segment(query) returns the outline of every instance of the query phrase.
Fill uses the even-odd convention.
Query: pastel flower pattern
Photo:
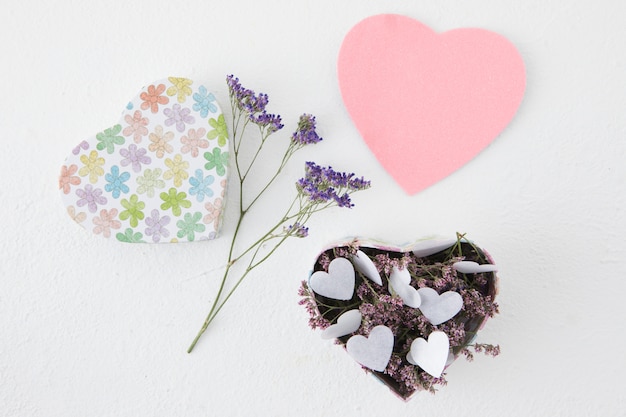
[[[162,237],[165,238],[169,237],[169,231],[166,227],[170,222],[170,217],[165,215],[166,216],[161,216],[160,211],[154,208],[151,212],[151,216],[146,218],[145,222],[148,227],[145,230],[145,234],[152,237],[153,242],[158,243]]]
[[[163,132],[163,127],[158,124],[155,128],[154,132],[149,135],[149,139],[152,143],[150,144],[148,148],[151,152],[155,152],[158,158],[162,158],[165,153],[169,153],[173,152],[173,146],[169,143],[174,137],[174,132]]]
[[[128,149],[121,149],[119,154],[125,158],[121,162],[121,166],[126,166],[131,165],[134,172],[141,172],[141,164],[145,164],[147,165],[151,163],[151,157],[146,156],[147,150],[142,148],[137,148],[136,144],[131,144]]]
[[[97,134],[96,137],[99,142],[96,146],[96,150],[102,150],[106,149],[109,154],[113,154],[116,145],[121,145],[125,143],[124,137],[119,135],[122,129],[121,125],[118,124],[108,129],[106,129],[102,132]]]
[[[136,96],[125,104],[119,122],[81,142],[73,149],[60,168],[58,180],[59,193],[66,206],[68,215],[92,234],[127,243],[163,243],[196,241],[216,238],[221,219],[221,209],[226,187],[228,160],[228,134],[225,120],[215,96],[204,86],[186,78],[172,77],[147,84]]]
[[[138,110],[134,112],[132,118],[128,113],[124,118],[125,122],[129,125],[121,132],[125,136],[133,136],[134,141],[137,143],[141,142],[143,136],[148,135],[148,131],[147,127],[149,120],[147,117],[142,117],[142,112]]]
[[[213,113],[217,112],[217,107],[215,103],[216,100],[214,95],[208,92],[204,86],[200,86],[197,93],[193,93],[193,98],[195,102],[192,107],[193,110],[199,112],[201,117],[206,118],[209,112]]]
[[[148,169],[144,170],[144,175],[137,177],[137,182],[138,186],[137,191],[140,194],[146,193],[148,197],[152,198],[155,194],[155,189],[160,189],[165,187],[165,182],[159,178],[161,176],[162,170],[159,168],[155,168],[154,170]]]
[[[121,226],[121,222],[115,219],[118,213],[118,209],[113,208],[110,210],[102,209],[99,217],[94,217],[93,222],[95,226],[93,230],[94,234],[101,234],[105,237],[110,237],[111,233],[111,229],[119,229]]]
[[[159,109],[159,104],[164,105],[169,103],[169,98],[162,95],[166,88],[164,84],[160,84],[157,86],[152,85],[148,86],[147,91],[140,94],[140,99],[143,101],[140,106],[142,110],[150,109],[152,113],[158,113]]]
[[[212,152],[207,152],[203,155],[208,162],[205,165],[206,170],[210,170],[215,169],[217,175],[221,176],[225,175],[226,169],[228,162],[228,152],[222,152],[220,148],[214,148]]]
[[[214,182],[214,178],[211,174],[204,178],[203,170],[199,169],[195,171],[195,176],[189,179],[189,182],[192,186],[189,191],[189,195],[195,195],[198,202],[203,202],[205,197],[212,197],[215,193],[211,190],[210,185]]]
[[[69,167],[64,165],[61,169],[61,174],[59,178],[59,189],[63,190],[64,194],[69,194],[71,189],[71,185],[78,185],[81,183],[81,179],[77,176],[73,175],[77,172],[78,168],[75,164],[71,164]]]
[[[218,230],[221,212],[222,210],[222,198],[218,198],[212,203],[208,201],[205,205],[206,211],[208,212],[203,219],[203,222],[207,224],[213,223],[214,230]]]
[[[126,209],[120,213],[119,218],[122,220],[129,220],[130,225],[137,228],[139,220],[144,220],[144,214],[142,210],[145,208],[145,203],[139,200],[137,195],[133,194],[129,199],[121,199],[121,205]]]
[[[187,198],[187,194],[184,192],[179,192],[174,188],[170,188],[167,194],[164,192],[159,195],[163,202],[160,207],[162,210],[166,210],[171,209],[173,214],[176,216],[180,216],[182,209],[180,208],[190,208],[192,204]]]
[[[205,128],[200,128],[198,129],[190,129],[186,136],[181,136],[181,143],[184,145],[181,147],[181,151],[184,155],[186,153],[190,153],[193,158],[198,157],[200,148],[205,149],[209,147],[209,142],[203,138],[206,132]]]
[[[123,183],[128,181],[130,177],[130,173],[124,172],[120,174],[118,166],[115,165],[111,167],[111,173],[104,175],[107,182],[104,188],[104,190],[112,193],[113,198],[119,199],[120,193],[129,193],[129,186]]]
[[[188,241],[195,241],[195,233],[204,232],[206,228],[204,224],[198,223],[201,219],[203,215],[199,212],[197,212],[192,215],[191,213],[186,213],[183,219],[178,221],[177,224],[180,230],[178,231],[177,236],[180,239],[186,237]]]
[[[190,108],[183,108],[178,104],[174,104],[172,108],[166,108],[163,113],[167,116],[167,118],[164,123],[167,126],[175,125],[178,132],[184,132],[186,124],[193,124],[195,121],[194,117],[190,115]]]
[[[83,189],[77,189],[76,193],[79,198],[76,203],[78,207],[82,207],[86,205],[88,209],[91,213],[95,213],[97,211],[98,205],[103,205],[107,203],[106,197],[102,196],[102,190],[98,188],[93,188],[91,184],[87,184]]]
[[[80,156],[80,161],[85,165],[77,172],[81,176],[89,176],[89,180],[91,183],[95,183],[98,181],[98,177],[104,175],[104,169],[101,167],[105,164],[105,159],[99,156],[98,152],[93,149],[88,156],[84,154]]]
[[[168,180],[173,178],[175,187],[180,187],[184,180],[188,178],[188,174],[186,170],[189,166],[188,162],[183,160],[181,155],[177,154],[173,159],[168,158],[165,160],[165,164],[169,169],[163,175],[164,179]]]
[[[185,78],[175,77],[169,77],[168,80],[173,84],[167,89],[166,93],[170,96],[177,95],[177,99],[179,103],[184,103],[188,96],[192,95],[192,90],[190,86],[192,85],[193,81]]]
[[[217,119],[211,118],[209,121],[209,125],[214,128],[208,132],[207,137],[209,139],[216,139],[217,137],[219,147],[222,147],[226,145],[227,137],[228,139],[227,127],[223,113]]]

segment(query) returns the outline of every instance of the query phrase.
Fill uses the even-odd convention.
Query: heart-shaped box
[[[489,318],[498,312],[498,305],[494,302],[498,286],[495,266],[488,253],[459,234],[456,239],[425,240],[406,247],[392,247],[381,243],[358,239],[334,245],[326,249],[317,257],[309,280],[302,283],[300,295],[304,297],[301,301],[310,314],[310,327],[325,329],[321,337],[336,339],[361,366],[385,384],[404,401],[420,390],[434,391],[434,386],[445,384],[444,370],[461,354],[472,357],[469,347],[495,355],[499,352],[499,346],[472,344],[478,332]],[[473,269],[466,269],[473,262]]]
[[[126,106],[118,123],[83,141],[70,153],[61,169],[59,183],[62,199],[71,217],[88,230],[107,238],[114,236],[118,241],[157,243],[213,239],[218,235],[227,183],[228,147],[228,135],[224,116],[214,96],[205,86],[185,78],[170,77],[147,85]]]

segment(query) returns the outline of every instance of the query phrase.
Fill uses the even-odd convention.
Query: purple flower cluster
[[[318,165],[313,162],[306,162],[305,167],[305,176],[296,183],[296,187],[300,193],[308,197],[309,201],[315,204],[330,202],[334,202],[340,207],[353,207],[349,193],[369,188],[371,184],[362,178],[356,178],[354,173],[349,174],[335,171],[330,167],[323,167]]]
[[[240,84],[239,79],[231,75],[227,75],[227,83],[232,104],[237,107],[240,111],[245,112],[250,121],[262,128],[267,129],[267,132],[272,133],[277,131],[283,128],[282,120],[279,115],[269,114],[265,109],[269,101],[268,95],[263,93],[256,94],[253,90],[247,89]]]
[[[300,117],[296,131],[292,134],[291,139],[293,143],[301,145],[315,144],[323,140],[316,132],[316,121],[315,117],[309,114],[304,114],[300,116]]]
[[[304,238],[308,236],[308,233],[309,229],[303,225],[297,222],[285,228],[285,232],[290,235],[295,237]]]

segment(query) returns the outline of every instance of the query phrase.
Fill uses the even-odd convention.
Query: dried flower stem
[[[267,139],[283,127],[280,116],[266,113],[265,107],[268,101],[267,95],[261,93],[257,96],[253,91],[243,88],[236,77],[228,76],[227,80],[233,117],[232,122],[234,161],[239,183],[239,214],[234,233],[231,240],[226,267],[217,293],[209,312],[200,329],[187,351],[189,354],[220,311],[249,273],[270,257],[290,237],[306,237],[309,229],[304,226],[313,214],[333,206],[352,207],[349,193],[369,188],[370,182],[363,179],[354,178],[354,174],[337,173],[330,168],[320,167],[311,162],[306,163],[305,176],[296,183],[297,194],[281,218],[264,234],[235,257],[235,251],[244,219],[259,199],[274,182],[295,152],[310,144],[315,144],[322,140],[315,131],[315,117],[306,114],[302,115],[278,166],[265,185],[258,191],[246,206],[244,199],[245,182],[257,160]],[[260,140],[250,162],[245,167],[241,159],[241,152],[246,130],[251,122],[259,128]],[[226,285],[233,266],[246,256],[250,257],[244,271],[229,290],[225,292]],[[261,248],[271,240],[274,244],[266,254],[260,255]]]

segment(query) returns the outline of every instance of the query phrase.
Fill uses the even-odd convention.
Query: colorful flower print
[[[151,212],[151,216],[146,218],[145,222],[148,227],[145,230],[146,236],[152,236],[153,242],[157,243],[160,241],[161,237],[166,238],[169,236],[169,231],[166,227],[170,222],[170,216],[160,216],[160,211],[154,208]]]
[[[158,158],[162,158],[165,153],[172,153],[173,149],[172,145],[167,142],[171,141],[174,137],[174,133],[169,131],[164,133],[163,131],[163,127],[159,125],[156,125],[154,133],[150,133],[149,138],[152,143],[150,144],[148,148],[151,152],[155,152]]]
[[[160,84],[156,87],[153,85],[148,86],[147,91],[140,94],[140,99],[143,101],[140,107],[143,110],[151,109],[151,113],[157,113],[159,104],[165,105],[165,104],[169,103],[169,98],[161,95],[165,90],[165,84]]]
[[[186,208],[191,207],[191,202],[185,198],[188,196],[185,192],[177,192],[176,188],[170,188],[168,193],[162,192],[159,197],[164,201],[160,207],[162,210],[166,210],[171,209],[173,214],[176,216],[180,216],[181,212],[181,207]]]
[[[206,87],[185,78],[170,78],[146,84],[124,107],[119,121],[109,125],[74,148],[60,168],[59,193],[68,210],[68,214],[91,233],[127,242],[146,241],[150,243],[210,239],[218,234],[214,231],[223,217],[219,213],[221,201],[216,203],[216,199],[224,196],[229,154],[226,124],[216,97]],[[218,206],[210,220],[202,222],[207,212],[204,207],[207,203]],[[176,224],[179,220],[186,225],[181,228]],[[194,213],[200,213],[199,219],[193,219]],[[182,238],[176,236],[180,230]]]
[[[118,135],[122,129],[121,125],[118,124],[108,129],[105,129],[104,132],[99,133],[95,136],[99,143],[96,145],[96,149],[101,150],[106,149],[109,154],[112,154],[114,151],[114,145],[121,145],[125,143],[124,137]]]
[[[178,104],[174,104],[171,109],[167,108],[162,112],[168,117],[164,123],[167,127],[175,124],[178,132],[184,132],[186,127],[185,126],[186,123],[191,124],[195,123],[195,118],[190,115],[190,108],[183,108]]]
[[[136,191],[140,194],[146,193],[146,195],[150,198],[154,197],[155,193],[155,189],[160,189],[165,187],[165,182],[159,178],[162,172],[161,168],[155,168],[154,170],[146,169],[143,176],[137,177],[137,184],[140,184]]]
[[[85,165],[77,172],[81,177],[88,176],[91,183],[95,183],[98,181],[98,177],[104,175],[104,171],[102,167],[105,162],[104,158],[100,157],[96,150],[92,150],[89,155],[89,157],[86,155],[80,155],[80,161]]]
[[[105,175],[105,180],[109,183],[104,186],[105,191],[112,193],[113,198],[118,199],[121,193],[129,193],[129,187],[123,183],[127,181],[130,177],[130,173],[124,172],[120,174],[118,166],[115,165],[111,167],[111,173]]]
[[[59,189],[63,190],[64,194],[69,194],[71,188],[70,185],[78,185],[81,183],[81,179],[77,176],[73,175],[77,172],[78,168],[75,164],[71,164],[69,167],[65,166],[65,165],[61,167],[61,173],[59,179]]]
[[[204,205],[208,213],[203,219],[203,222],[207,224],[213,222],[214,231],[218,229],[221,211],[222,211],[223,201],[221,198],[217,198],[213,204],[209,202]]]
[[[87,205],[88,210],[92,213],[96,213],[98,204],[103,205],[107,203],[106,197],[102,196],[102,190],[98,188],[94,189],[91,184],[87,184],[84,189],[77,189],[76,194],[79,198],[76,204],[80,207]]]
[[[223,179],[220,183],[222,190],[220,194],[223,199],[225,196],[226,189],[227,185],[227,180],[225,179]]]
[[[174,184],[177,188],[181,186],[183,181],[188,178],[188,174],[186,170],[189,166],[189,162],[182,160],[182,155],[178,154],[173,159],[167,158],[165,161],[165,165],[170,169],[164,172],[163,177],[167,180],[174,178]]]
[[[206,228],[205,225],[198,223],[202,217],[201,212],[197,212],[192,215],[191,213],[185,213],[183,220],[179,220],[176,224],[180,229],[177,234],[178,239],[183,238],[186,236],[188,241],[194,241],[196,232],[199,233],[204,232]]]
[[[185,78],[169,77],[167,78],[173,85],[167,89],[167,95],[172,96],[177,95],[177,99],[179,103],[185,103],[187,96],[192,95],[192,91],[189,86],[193,83],[193,81]]]
[[[116,236],[117,240],[128,243],[146,243],[144,242],[146,241],[142,240],[143,236],[142,233],[138,232],[135,233],[132,228],[127,228],[124,233],[117,233]]]
[[[120,203],[125,210],[120,213],[119,218],[122,220],[129,220],[130,225],[133,227],[138,227],[138,221],[144,219],[144,214],[142,211],[145,207],[145,203],[138,200],[138,196],[136,194],[132,194],[129,200],[122,199]]]
[[[222,153],[220,148],[214,148],[212,152],[208,152],[204,153],[204,157],[208,162],[205,164],[205,168],[208,170],[215,168],[216,172],[219,176],[224,176],[226,171],[225,169],[228,164],[228,160],[229,156],[228,152]]]
[[[207,149],[209,145],[209,142],[203,138],[206,132],[205,128],[199,128],[198,130],[190,129],[187,136],[181,136],[181,143],[183,143],[181,150],[182,154],[190,153],[192,157],[196,158],[199,154],[199,148]]]
[[[150,164],[152,159],[148,156],[146,156],[147,150],[143,148],[137,148],[136,144],[131,144],[128,149],[121,149],[119,154],[125,158],[121,160],[121,166],[126,166],[131,165],[134,172],[141,172],[141,164]]]
[[[146,126],[148,125],[149,121],[147,117],[142,117],[142,111],[136,110],[132,117],[128,114],[123,118],[128,125],[122,132],[124,136],[133,136],[135,143],[141,142],[142,138],[148,134],[148,130]]]
[[[102,233],[103,237],[109,238],[111,233],[111,229],[119,229],[121,226],[121,222],[115,219],[119,210],[113,208],[109,211],[105,210],[107,209],[102,209],[99,217],[94,217],[92,221],[96,225],[92,231],[96,234]]]
[[[86,218],[86,213],[82,212],[76,213],[74,206],[68,206],[67,208],[67,212],[71,219],[78,223],[82,223]]]
[[[196,195],[197,202],[202,202],[205,196],[212,197],[214,193],[210,188],[210,185],[214,182],[214,178],[212,175],[208,175],[205,179],[203,176],[203,171],[199,169],[195,171],[195,177],[190,178],[189,182],[192,186],[189,191],[189,195]]]
[[[225,146],[228,137],[227,126],[223,114],[220,114],[217,119],[213,118],[209,119],[209,125],[214,128],[208,132],[207,137],[209,139],[218,139],[218,145],[221,147]]]
[[[209,112],[213,113],[217,112],[217,107],[214,102],[216,101],[215,96],[207,91],[207,90],[204,86],[200,86],[197,93],[193,93],[193,98],[196,103],[192,106],[192,110],[199,112],[201,117],[206,118]]]

